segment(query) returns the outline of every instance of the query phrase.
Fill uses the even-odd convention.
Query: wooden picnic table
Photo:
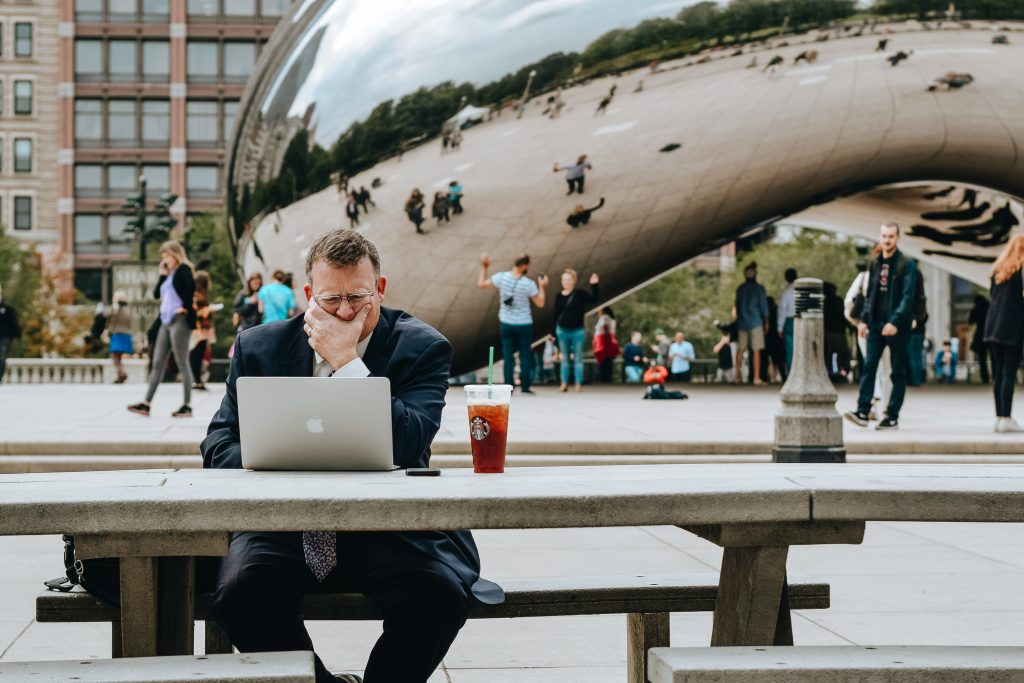
[[[193,556],[225,554],[231,531],[486,529],[677,525],[721,545],[724,551],[711,645],[762,645],[791,643],[785,567],[789,545],[862,542],[865,521],[1024,522],[1024,465],[710,464],[589,467],[514,468],[501,475],[474,475],[471,470],[447,469],[437,478],[407,477],[402,473],[280,473],[233,470],[163,470],[1,475],[0,480],[0,535],[74,534],[82,557],[120,557],[124,656],[192,654],[194,604]]]

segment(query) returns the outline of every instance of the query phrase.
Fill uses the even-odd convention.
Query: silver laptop
[[[393,469],[390,380],[382,377],[351,378],[311,377],[242,377],[236,383],[243,468],[257,470],[305,470],[328,471],[364,470],[382,471]]]

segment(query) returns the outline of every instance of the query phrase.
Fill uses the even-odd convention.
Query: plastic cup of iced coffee
[[[504,473],[509,410],[513,386],[509,385],[468,385],[464,387],[467,395],[469,426],[474,473]]]

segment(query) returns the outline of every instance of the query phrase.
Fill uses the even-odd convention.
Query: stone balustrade
[[[11,358],[6,361],[6,370],[3,381],[12,384],[46,384],[59,383],[82,384],[113,383],[117,376],[111,359],[31,358]],[[147,379],[147,369],[148,361],[141,359],[127,359],[123,361],[125,373],[129,376],[125,383],[144,383]]]

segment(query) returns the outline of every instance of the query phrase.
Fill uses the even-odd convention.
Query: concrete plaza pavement
[[[1021,645],[1024,640],[1024,591],[1024,554],[1021,524],[869,523],[863,545],[795,547],[790,552],[789,569],[831,583],[832,608],[798,612],[793,621],[798,645],[887,644],[953,645]],[[506,683],[542,681],[546,683],[621,683],[625,676],[625,617],[605,616],[475,621],[467,624],[430,683]],[[717,571],[722,550],[680,529],[668,527],[628,528],[476,532],[486,576],[496,578]],[[34,601],[43,580],[61,574],[61,543],[58,537],[2,537],[0,553],[5,570],[0,576],[0,661],[94,658],[110,656],[108,624],[42,624],[34,622]],[[379,623],[313,623],[309,631],[330,669],[359,672],[381,627]],[[705,646],[710,642],[711,614],[677,614],[672,617],[672,645]]]
[[[691,397],[683,401],[642,401],[643,387],[616,385],[584,388],[583,394],[560,394],[554,386],[537,386],[537,396],[513,395],[509,435],[510,464],[689,462],[713,460],[765,460],[770,452],[774,429],[773,419],[780,407],[778,386],[750,387],[694,384],[682,387]],[[181,403],[181,385],[164,384],[156,396],[152,417],[145,418],[126,412],[126,406],[140,399],[142,387],[127,385],[4,385],[0,385],[0,471],[126,467],[166,467],[199,466],[198,446],[223,396],[223,384],[193,395],[194,418],[176,420],[169,415]],[[844,423],[844,437],[851,461],[872,459],[992,462],[1024,459],[1024,435],[994,433],[991,388],[979,385],[930,386],[910,388],[898,431],[880,432]],[[449,391],[440,431],[434,443],[434,461],[440,466],[466,466],[470,459],[464,390],[455,386]],[[855,387],[841,387],[837,408],[841,411],[854,407]]]

